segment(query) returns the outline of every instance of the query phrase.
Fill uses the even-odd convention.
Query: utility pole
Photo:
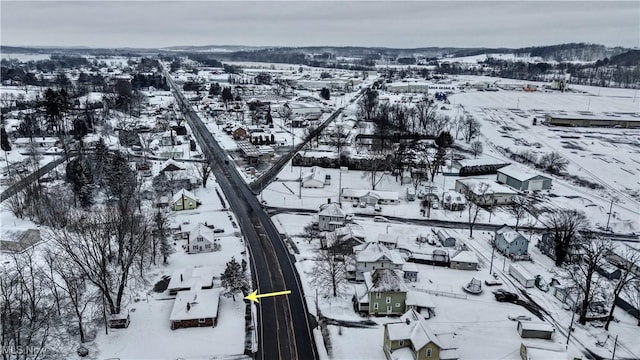
[[[570,341],[570,336],[572,331],[573,323],[575,315],[575,310],[572,306],[571,311],[572,309],[572,316],[570,324],[568,329],[567,336],[566,345],[566,349],[568,349],[569,339]]]
[[[493,261],[494,259],[495,247],[495,234],[494,236],[494,243],[492,245],[492,252],[490,266],[490,274],[494,274],[492,272]]]
[[[615,354],[617,346],[617,343],[618,335],[616,335],[614,345],[612,357],[611,359],[614,360],[615,358]]]
[[[610,208],[608,214],[607,225],[606,223],[605,231],[608,231],[610,222],[611,215],[612,213],[613,199],[611,199]]]

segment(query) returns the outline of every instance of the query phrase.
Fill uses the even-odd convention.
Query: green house
[[[197,208],[201,203],[195,195],[186,189],[182,189],[173,196],[172,201],[172,209],[175,211],[187,210],[191,210]]]
[[[397,359],[436,360],[458,360],[457,348],[454,343],[454,334],[450,333],[436,334],[429,326],[426,320],[414,310],[411,309],[401,316],[399,322],[385,324],[383,350],[387,359]]]
[[[406,304],[406,298],[408,290],[404,282],[403,273],[401,270],[384,269],[376,269],[375,271],[363,273],[367,289],[369,305],[368,310],[369,314],[377,316],[400,315],[405,312]]]

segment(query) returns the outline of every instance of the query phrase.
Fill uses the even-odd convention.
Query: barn
[[[497,182],[511,187],[519,191],[527,192],[532,191],[548,190],[551,189],[552,183],[552,179],[537,173],[531,172],[524,168],[513,165],[507,166],[497,170]]]

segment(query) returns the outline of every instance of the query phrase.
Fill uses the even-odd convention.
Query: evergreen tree
[[[327,88],[322,88],[320,92],[320,95],[323,99],[328,100],[330,99],[330,90]]]
[[[226,289],[225,296],[229,297],[230,295],[235,302],[235,294],[239,292],[246,293],[249,289],[249,284],[243,270],[241,265],[233,258],[228,262],[227,262],[225,271],[221,275],[221,282],[222,286]]]
[[[7,133],[4,127],[1,127],[0,130],[0,141],[1,149],[4,151],[11,151],[11,145],[10,145]]]

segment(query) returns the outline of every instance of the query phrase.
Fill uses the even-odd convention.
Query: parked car
[[[375,204],[374,207],[374,211],[379,212],[381,212],[381,206],[379,204]]]
[[[497,301],[502,302],[514,302],[518,300],[518,295],[514,293],[509,292],[503,289],[498,289],[494,291],[493,292],[493,293]]]
[[[359,207],[361,208],[365,208],[366,206],[366,202],[362,201],[359,203]]]
[[[386,218],[382,216],[375,216],[374,219],[375,222],[387,222],[390,221]]]
[[[529,316],[521,315],[517,316],[508,316],[508,319],[512,321],[530,321],[533,319]]]

